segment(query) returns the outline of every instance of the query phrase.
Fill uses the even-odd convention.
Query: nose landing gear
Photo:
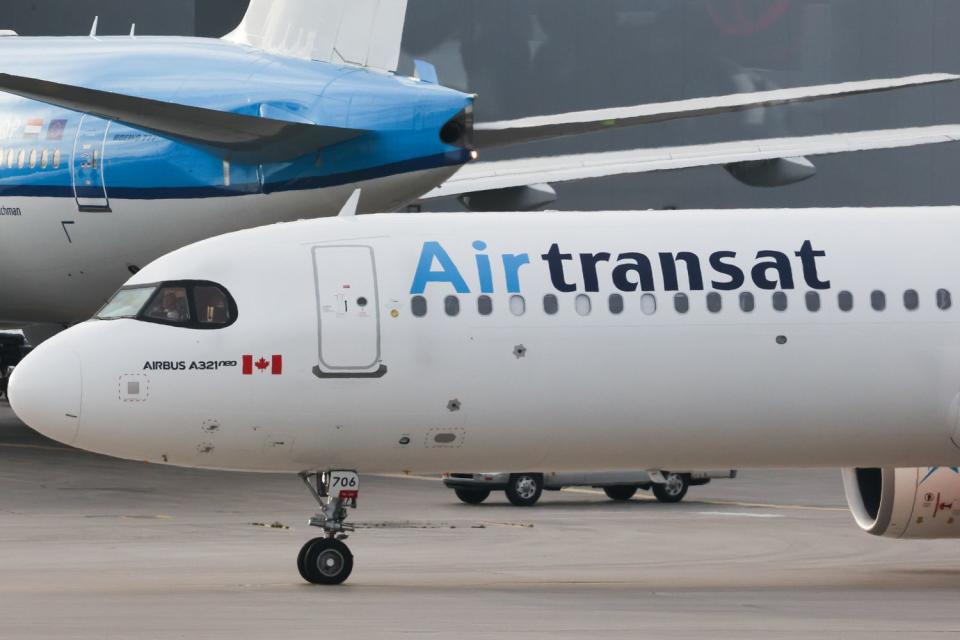
[[[348,508],[356,508],[359,489],[359,479],[356,471],[326,471],[322,472],[302,472],[299,476],[322,509],[308,523],[323,530],[323,535],[307,542],[300,550],[297,560],[297,567],[304,580],[313,584],[334,585],[343,583],[353,571],[353,556],[344,541],[355,528],[345,522],[348,515]]]

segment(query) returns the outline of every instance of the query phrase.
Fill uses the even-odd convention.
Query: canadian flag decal
[[[255,370],[259,373],[265,373],[268,369],[272,375],[282,375],[282,355],[273,355],[269,360],[262,356],[255,360],[253,355],[244,355],[242,361],[242,371],[243,375],[253,375]]]

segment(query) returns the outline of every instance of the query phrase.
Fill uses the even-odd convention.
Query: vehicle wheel
[[[543,489],[543,482],[542,478],[539,474],[525,473],[520,474],[515,474],[510,477],[509,483],[505,491],[508,500],[515,506],[527,507],[535,505],[541,496]]]
[[[652,490],[657,500],[663,503],[676,503],[681,501],[685,496],[688,490],[690,480],[688,475],[669,472],[662,472],[666,480],[666,484],[653,484]]]
[[[353,564],[353,555],[344,543],[336,539],[316,538],[304,545],[300,553],[302,561],[298,559],[298,567],[303,578],[312,584],[329,585],[335,585],[340,584],[346,580],[352,572]]]
[[[455,495],[464,503],[474,505],[483,503],[489,496],[491,492],[489,489],[455,488]]]
[[[603,488],[605,494],[612,500],[619,501],[628,501],[637,493],[637,487],[633,486],[612,486]]]

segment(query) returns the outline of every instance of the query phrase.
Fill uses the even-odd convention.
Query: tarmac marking
[[[780,514],[759,513],[737,512],[713,511],[701,511],[697,514],[702,515],[714,516],[737,517],[764,518],[783,518],[784,516]]]
[[[77,451],[73,449],[61,446],[39,445],[28,444],[6,443],[0,443],[0,448],[24,449],[52,451],[66,452]]]
[[[816,511],[829,512],[848,512],[848,509],[843,507],[827,507],[808,505],[797,505],[751,502],[728,500],[713,499],[711,500],[695,500],[694,502],[698,504],[725,506],[734,506],[746,508],[785,510]],[[576,493],[580,493],[592,495],[605,495],[602,491],[590,489],[573,488],[563,489],[564,492]],[[642,501],[655,501],[655,498],[643,496],[639,496],[632,499]]]

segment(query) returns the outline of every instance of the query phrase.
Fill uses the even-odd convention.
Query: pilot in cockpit
[[[177,295],[176,291],[172,289],[168,289],[162,293],[158,310],[150,315],[155,317],[173,322],[183,322],[189,319],[189,314],[186,309],[186,299]]]
[[[165,319],[176,322],[180,322],[184,320],[184,317],[175,292],[169,290],[164,293],[162,299],[162,308]]]

